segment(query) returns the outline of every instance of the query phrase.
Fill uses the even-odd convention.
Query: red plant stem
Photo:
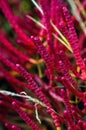
[[[61,68],[62,73],[67,80],[71,82],[71,84],[75,87],[77,87],[77,85],[71,76],[68,71],[68,69],[63,62],[63,60],[62,62],[60,59],[59,64]]]
[[[15,65],[13,64],[15,63],[13,63],[9,60],[6,58],[0,53],[0,61],[5,65],[8,67],[9,67],[14,70],[17,71],[18,71]]]
[[[54,81],[53,82],[54,78],[54,65],[53,60],[46,50],[44,46],[43,47],[41,40],[40,42],[39,38],[35,37],[36,38],[32,37],[31,37],[33,40],[37,48],[37,49],[41,56],[44,60],[46,64],[48,72],[49,72],[50,84],[52,85]]]
[[[65,90],[61,89],[61,94],[63,98],[65,106],[66,106],[67,113],[68,115],[67,114],[68,118],[68,123],[71,128],[74,128],[74,124],[72,116],[71,106],[68,100],[67,94]]]
[[[16,48],[13,46],[11,42],[7,39],[3,33],[2,31],[0,34],[0,39],[1,43],[0,44],[4,43],[2,44],[10,51],[17,56],[25,61],[29,61],[30,58],[28,57]]]
[[[62,51],[60,51],[61,57],[63,60],[68,69],[72,71],[78,79],[80,77],[80,75],[75,69],[69,60],[64,52],[65,51],[60,50]],[[74,84],[75,84],[75,83],[74,82]],[[76,86],[77,86],[77,85],[76,84]]]
[[[6,122],[5,125],[8,130],[20,130],[22,129],[16,126],[17,125],[12,125],[12,124]]]
[[[68,26],[70,35],[69,34],[70,43],[74,53],[76,60],[77,64],[84,73],[85,71],[85,66],[80,54],[80,52],[78,44],[79,43],[76,32],[75,31],[74,25],[73,25],[71,17],[69,13],[69,12],[66,7],[63,7],[63,12]]]
[[[51,18],[53,23],[55,24],[56,20],[56,12],[55,14],[56,10],[56,4],[57,0],[52,0],[51,3]]]
[[[27,45],[32,48],[34,48],[34,45],[32,41],[23,31],[17,23],[15,19],[15,17],[10,7],[8,2],[6,1],[8,0],[3,0],[5,1],[1,0],[0,3],[0,7],[8,20],[16,32],[25,43]]]
[[[40,128],[30,119],[29,115],[26,114],[20,107],[16,102],[12,102],[12,105],[14,109],[20,116],[28,125],[32,127],[33,130],[40,130]]]

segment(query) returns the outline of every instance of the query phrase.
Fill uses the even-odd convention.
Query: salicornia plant
[[[86,130],[86,57],[86,44],[85,46],[86,38],[86,0],[23,0],[0,0],[0,130],[37,130]]]

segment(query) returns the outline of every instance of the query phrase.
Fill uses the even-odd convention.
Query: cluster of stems
[[[10,0],[0,0],[0,13],[1,21],[5,22],[0,27],[0,126],[3,126],[2,130],[5,128],[8,130],[25,130],[29,129],[38,130],[46,130],[50,129],[55,130],[86,130],[86,82],[86,44],[85,46],[86,38],[86,10],[86,0],[81,1],[79,0],[75,0],[72,6],[68,7],[71,3],[64,0],[32,0],[28,3],[27,1],[22,4],[21,0],[16,0],[11,2]],[[23,8],[23,4],[27,5],[28,4],[27,8],[32,8],[27,11]],[[73,12],[75,6],[78,14],[74,15]],[[4,24],[10,24],[7,31],[7,29]],[[77,16],[78,16],[82,20],[81,23]],[[9,31],[12,33],[10,35]],[[84,28],[82,27],[84,24]]]

